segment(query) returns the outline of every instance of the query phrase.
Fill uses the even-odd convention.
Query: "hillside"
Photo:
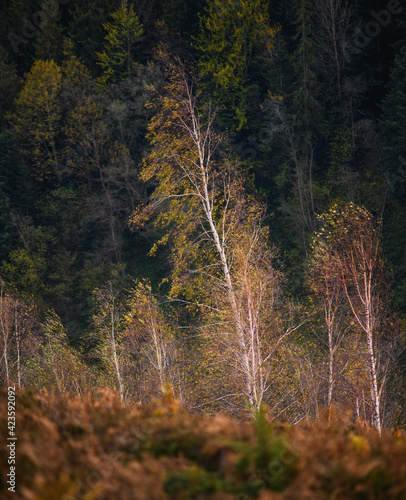
[[[324,408],[336,408],[366,422],[380,433],[406,428],[406,10],[400,0],[186,0],[9,0],[0,2],[0,388],[14,386],[41,394],[44,389],[69,397],[97,393],[104,386],[116,391],[124,405],[140,402],[147,406],[170,389],[184,411],[209,417],[222,414],[237,418],[256,415],[263,404],[272,409],[272,416],[293,425],[318,419]]]

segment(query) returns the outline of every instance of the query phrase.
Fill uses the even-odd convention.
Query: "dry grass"
[[[294,427],[276,422],[270,423],[261,414],[255,423],[243,422],[224,416],[209,418],[185,413],[171,398],[148,406],[122,406],[116,393],[106,389],[96,396],[74,399],[43,393],[17,392],[17,428],[16,493],[8,492],[6,482],[8,450],[4,439],[7,435],[7,392],[0,392],[0,461],[1,469],[0,498],[18,500],[78,500],[231,499],[245,500],[253,497],[261,500],[294,499],[406,499],[406,438],[385,433],[381,439],[374,431],[335,417],[329,423],[323,420]]]

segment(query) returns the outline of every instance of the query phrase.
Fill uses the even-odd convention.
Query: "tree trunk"
[[[111,307],[111,345],[113,357],[113,360],[116,372],[119,388],[121,403],[124,399],[124,389],[121,376],[119,363],[116,346],[115,332],[114,301]]]
[[[3,348],[3,355],[5,366],[7,386],[9,386],[10,380],[9,368],[8,359],[8,341],[9,333],[5,324],[4,317],[4,300],[3,289],[1,289],[0,304],[0,317],[2,334],[4,347]]]
[[[14,307],[14,311],[15,315],[14,319],[15,327],[16,349],[17,349],[17,375],[18,387],[21,388],[21,374],[20,353],[20,337],[18,323],[18,312],[17,310],[18,304],[16,300]]]
[[[380,396],[378,388],[377,376],[376,361],[376,356],[374,351],[372,330],[370,322],[370,312],[368,308],[367,315],[367,329],[366,333],[367,337],[367,344],[369,356],[370,366],[370,376],[371,394],[373,409],[373,424],[377,429],[381,436],[381,427],[380,404]]]

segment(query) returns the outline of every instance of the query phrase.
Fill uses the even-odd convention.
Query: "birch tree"
[[[96,356],[100,358],[103,362],[108,374],[113,373],[116,380],[116,384],[122,401],[124,400],[125,392],[125,388],[123,376],[123,352],[121,348],[121,342],[123,334],[122,310],[120,305],[118,292],[114,288],[111,281],[105,287],[98,289],[94,292],[94,296],[96,304],[96,309],[93,320],[94,325],[96,329],[96,335],[99,341],[98,347],[96,351]]]
[[[27,363],[30,374],[30,386],[38,390],[46,385],[47,388],[54,387],[62,395],[68,394],[82,396],[91,386],[92,376],[89,369],[80,358],[79,353],[69,345],[69,341],[67,333],[58,315],[53,311],[49,311],[42,326],[43,339],[40,347],[32,358]]]
[[[10,353],[11,335],[12,337],[11,328],[11,317],[9,307],[7,307],[7,299],[4,295],[4,287],[3,282],[1,282],[0,311],[0,325],[1,329],[2,351],[2,364],[4,364],[5,381],[7,386],[11,385],[10,384]]]
[[[149,380],[148,386],[158,386],[160,394],[174,393],[179,399],[183,398],[181,383],[182,376],[178,361],[179,350],[175,336],[162,311],[159,302],[152,292],[150,283],[145,280],[135,281],[129,292],[126,302],[127,312],[125,318],[127,322],[128,335],[135,346],[135,351],[144,372],[144,377]],[[151,393],[147,396],[151,397]]]
[[[325,251],[324,247],[319,241],[314,247],[310,262],[310,283],[312,291],[321,304],[323,312],[326,335],[326,339],[322,335],[322,340],[327,346],[328,351],[327,400],[327,405],[330,409],[333,399],[333,394],[336,380],[338,375],[335,371],[335,360],[348,328],[345,324],[348,319],[345,308],[345,299],[342,293],[339,277],[336,274],[337,270],[335,266],[334,260],[329,252]]]
[[[4,282],[0,279],[0,328],[1,358],[0,365],[4,374],[4,384],[10,385],[11,380],[20,387],[24,386],[25,362],[29,356],[29,337],[36,321],[35,309],[33,305],[25,301],[14,293],[6,292]]]
[[[157,112],[149,126],[149,138],[153,150],[143,164],[142,178],[156,186],[149,205],[133,215],[132,222],[135,227],[140,227],[153,211],[157,211],[156,223],[167,229],[161,243],[171,242],[173,269],[171,295],[198,303],[201,309],[210,313],[211,322],[218,325],[216,337],[228,350],[224,363],[233,368],[236,384],[236,393],[241,394],[253,412],[257,411],[270,387],[269,375],[274,353],[292,329],[288,329],[276,335],[269,333],[265,316],[273,309],[280,293],[279,276],[273,265],[274,250],[267,245],[267,233],[263,226],[265,210],[262,204],[251,199],[245,194],[243,180],[236,165],[220,152],[222,138],[214,132],[215,111],[209,106],[199,105],[194,92],[193,80],[181,64],[171,66],[170,77],[162,95],[153,88]]]
[[[382,319],[385,313],[385,303],[387,299],[385,287],[385,276],[383,259],[380,245],[381,235],[381,224],[366,210],[351,203],[341,208],[335,204],[330,211],[322,217],[323,225],[316,237],[316,252],[320,261],[328,259],[331,264],[331,278],[337,280],[346,299],[355,323],[364,335],[368,352],[370,389],[372,412],[372,422],[380,434],[382,425],[382,405],[381,396],[385,383],[388,364],[388,357],[384,360],[382,345]]]

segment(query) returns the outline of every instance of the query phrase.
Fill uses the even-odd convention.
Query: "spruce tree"
[[[101,86],[122,80],[131,76],[134,68],[135,56],[135,43],[142,39],[143,31],[142,26],[138,18],[133,9],[132,5],[128,5],[126,0],[123,1],[119,9],[112,14],[113,21],[103,25],[107,33],[105,37],[104,51],[98,54],[99,64],[102,68],[103,74],[99,80]]]
[[[244,127],[247,121],[248,95],[249,87],[252,83],[251,75],[255,62],[261,57],[266,57],[272,52],[274,39],[278,29],[272,26],[270,20],[265,2],[261,0],[248,1],[244,0],[212,0],[207,3],[206,16],[201,18],[201,29],[194,46],[200,51],[199,65],[200,73],[203,79],[203,84],[211,93],[222,109],[222,118],[226,125],[238,130]]]
[[[404,44],[395,60],[390,76],[389,91],[382,103],[382,107],[383,113],[381,125],[382,135],[384,141],[382,167],[384,175],[387,181],[390,192],[399,196],[405,193],[406,187],[406,81],[406,46]]]

